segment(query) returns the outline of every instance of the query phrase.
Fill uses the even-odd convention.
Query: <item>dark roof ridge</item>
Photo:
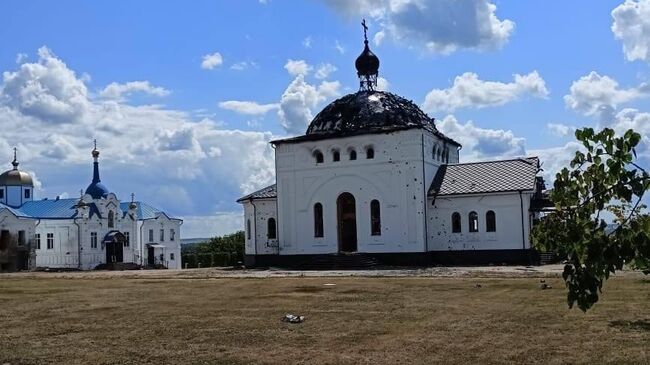
[[[453,163],[449,163],[444,165],[451,166],[469,165],[476,164],[499,163],[502,162],[519,161],[530,164],[530,161],[526,161],[528,160],[535,159],[539,160],[539,156],[532,156],[528,157],[520,157],[507,159],[497,160],[474,161],[473,162]]]

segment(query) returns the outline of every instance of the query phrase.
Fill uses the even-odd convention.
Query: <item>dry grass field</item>
[[[566,308],[564,288],[560,279],[545,279],[554,289],[539,290],[539,278],[350,278],[275,278],[253,279],[221,278],[195,279],[131,277],[57,278],[46,276],[31,277],[0,275],[0,364],[329,364],[538,363],[543,364],[578,363],[650,363],[650,279],[635,275],[614,278],[607,283],[604,298],[587,314]],[[301,324],[282,323],[279,319],[286,313],[304,314],[307,320]]]

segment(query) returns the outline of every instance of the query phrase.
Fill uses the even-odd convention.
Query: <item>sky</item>
[[[461,162],[539,155],[548,183],[579,147],[573,136],[575,128],[608,126],[621,133],[631,127],[644,135],[639,158],[648,162],[650,123],[650,0],[552,1],[530,0],[365,0],[117,1],[41,1],[5,0],[0,3],[0,163],[11,169],[12,149],[17,146],[21,169],[31,172],[36,179],[36,198],[75,197],[91,182],[93,138],[98,140],[102,181],[124,201],[131,195],[184,220],[182,238],[207,237],[243,229],[242,209],[235,199],[274,182],[274,160],[269,140],[303,134],[312,118],[328,103],[359,88],[353,61],[363,49],[362,19],[367,19],[370,47],[381,60],[379,87],[414,101],[435,120],[438,130],[462,143]]]

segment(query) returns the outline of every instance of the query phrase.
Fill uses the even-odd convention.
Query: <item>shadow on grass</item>
[[[644,319],[640,320],[633,321],[623,320],[617,320],[609,322],[610,327],[612,327],[629,330],[633,330],[646,331],[650,332],[650,320]]]

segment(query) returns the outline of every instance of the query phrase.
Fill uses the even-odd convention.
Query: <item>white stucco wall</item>
[[[523,192],[520,200],[519,192],[513,193],[499,193],[484,195],[466,195],[450,197],[437,197],[434,203],[430,198],[428,206],[429,238],[429,251],[464,250],[486,250],[525,249],[530,248],[529,236],[531,221],[528,211],[530,206],[532,192]],[[490,209],[496,213],[496,232],[486,232],[486,214]],[[461,233],[452,233],[451,215],[455,212],[461,213]],[[478,232],[469,232],[469,215],[474,210],[478,215]],[[523,236],[522,233],[522,200],[523,202]]]
[[[154,248],[154,254],[156,258],[156,262],[160,262],[160,255],[163,257],[162,263],[169,269],[181,269],[181,245],[180,241],[182,220],[172,219],[161,213],[156,216],[156,218],[143,220],[138,226],[138,242],[143,258],[142,264],[146,265],[148,261],[148,253],[147,244],[151,244],[164,246],[164,248]],[[153,240],[150,240],[149,234],[149,230],[153,230]],[[175,236],[173,240],[171,238],[171,232],[172,228],[175,232]],[[164,237],[161,237],[160,230],[164,231]]]
[[[274,218],[276,222],[276,238],[278,234],[277,204],[275,199],[262,199],[251,202],[249,201],[244,203],[244,212],[245,248],[246,254],[277,254],[279,249],[278,244],[278,239],[273,239],[268,237],[268,223],[270,218]],[[250,221],[250,236],[248,230],[248,221]]]
[[[9,257],[12,253],[17,254],[17,249],[23,249],[28,250],[35,231],[36,220],[16,217],[14,214],[5,209],[0,209],[0,230],[7,230],[11,236],[11,245],[16,247],[6,247],[4,252],[0,251],[0,264],[13,266],[9,261],[13,261],[14,257]],[[19,242],[19,232],[23,231],[25,235],[25,242]]]
[[[378,134],[278,145],[276,149],[276,161],[278,200],[279,254],[313,254],[338,252],[337,211],[337,197],[347,191],[355,197],[357,224],[357,246],[359,252],[424,252],[426,248],[425,222],[426,192],[442,160],[432,158],[433,144],[444,145],[443,141],[425,131],[415,129],[384,134]],[[382,234],[378,236],[371,236],[370,203],[374,198],[380,202]],[[324,227],[324,238],[314,238],[313,207],[318,201],[323,205]],[[324,154],[324,163],[316,163],[313,154],[317,149]],[[366,159],[365,149],[371,146],[375,151],[373,159]],[[332,161],[333,150],[340,150],[341,160],[337,162]],[[456,162],[459,152],[453,148],[450,152],[450,160]],[[349,161],[349,152],[353,148],[357,153],[357,160]]]

